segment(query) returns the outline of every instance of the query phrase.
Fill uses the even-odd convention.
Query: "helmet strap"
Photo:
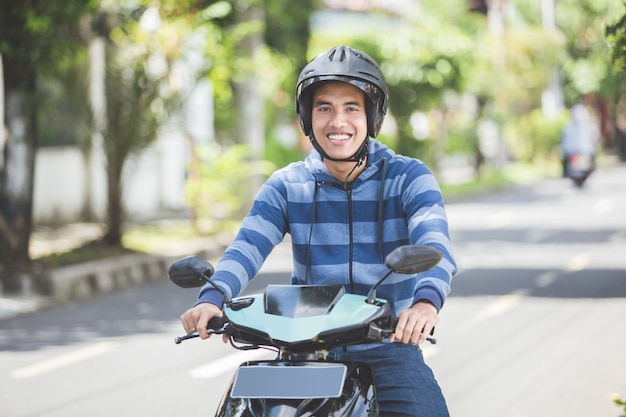
[[[335,162],[357,162],[359,166],[368,154],[369,146],[369,136],[365,138],[361,145],[351,157],[345,158],[335,158],[331,157],[324,151],[315,138],[312,133],[310,136],[310,140],[314,148],[319,152],[322,157],[322,159],[326,159]]]

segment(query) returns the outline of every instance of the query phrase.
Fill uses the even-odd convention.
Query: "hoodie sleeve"
[[[249,212],[245,217],[235,238],[225,251],[223,256],[216,266],[212,280],[232,297],[236,297],[241,291],[258,272],[266,259],[277,244],[281,242],[284,236],[289,231],[285,213],[286,201],[284,185],[276,172],[265,182],[257,194]],[[221,306],[222,302],[222,295],[210,284],[206,284],[200,291],[196,304],[207,302]]]
[[[430,246],[442,251],[443,259],[434,268],[419,275],[414,293],[413,304],[423,299],[430,302],[440,311],[450,291],[451,280],[457,269],[452,253],[447,216],[444,205],[443,195],[434,176],[424,164],[416,161],[407,171],[403,202],[407,215],[410,240],[412,244]]]

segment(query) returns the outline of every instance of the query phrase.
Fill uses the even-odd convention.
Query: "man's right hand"
[[[181,315],[181,322],[186,333],[189,334],[193,333],[197,331],[201,339],[206,339],[210,337],[207,331],[208,322],[213,318],[222,316],[222,310],[217,306],[210,303],[201,303],[189,309]]]

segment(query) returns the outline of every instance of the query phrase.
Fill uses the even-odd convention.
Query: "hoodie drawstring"
[[[311,218],[309,235],[307,247],[306,267],[305,276],[305,283],[309,283],[308,279],[309,273],[311,267],[310,263],[311,259],[311,249],[313,228],[316,218],[317,195],[321,182],[315,179],[315,182],[312,206],[312,218]]]
[[[381,257],[382,262],[384,263],[385,254],[384,253],[384,237],[383,233],[384,219],[384,187],[387,174],[387,161],[386,157],[382,157],[382,175],[380,184],[379,188],[378,203],[378,217],[377,221],[378,241],[378,247],[379,253]]]

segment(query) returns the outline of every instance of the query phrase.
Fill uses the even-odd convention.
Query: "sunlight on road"
[[[590,263],[591,259],[591,255],[588,253],[579,253],[569,259],[567,263],[566,270],[568,271],[575,272],[584,270]]]
[[[17,369],[11,372],[11,377],[17,379],[34,377],[80,362],[84,361],[109,352],[115,349],[118,345],[116,342],[106,341],[93,344],[80,349],[57,356],[28,366]]]

